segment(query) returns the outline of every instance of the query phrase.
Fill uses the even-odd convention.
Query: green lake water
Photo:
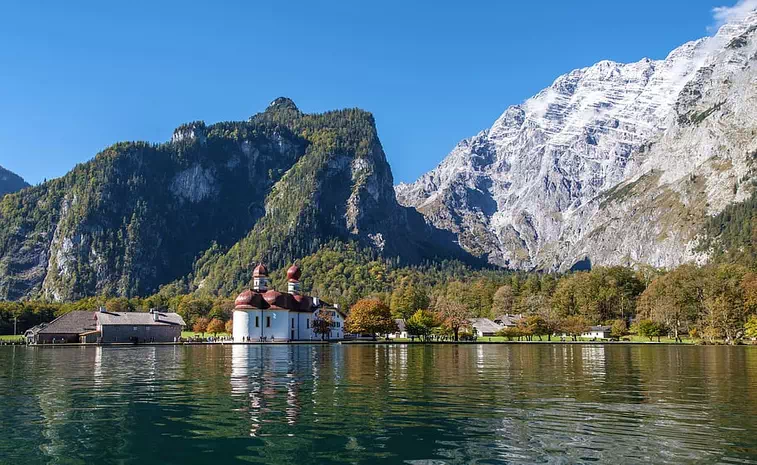
[[[0,347],[0,464],[215,464],[248,463],[287,464],[355,464],[388,463],[427,464],[724,463],[757,464],[757,347],[532,344],[528,345],[246,345],[227,346],[64,347],[52,348]]]

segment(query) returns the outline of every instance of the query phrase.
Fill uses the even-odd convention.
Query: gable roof
[[[593,332],[602,331],[604,332],[611,331],[612,327],[610,326],[591,326],[589,330]]]
[[[398,332],[405,332],[406,328],[406,321],[403,319],[396,319],[394,320],[397,325],[398,329]]]
[[[495,333],[504,328],[493,321],[486,318],[472,318],[468,320],[473,327],[480,333]]]
[[[505,314],[499,316],[494,319],[494,323],[495,322],[503,326],[513,327],[517,326],[522,319],[522,315],[515,315]]]
[[[60,316],[38,331],[38,334],[79,334],[83,332],[96,329],[95,311],[73,311]]]
[[[158,316],[158,321],[154,321],[152,313],[142,312],[97,312],[96,316],[101,325],[134,325],[132,326],[148,325],[152,326],[159,325],[174,325],[185,326],[186,324],[180,315],[176,313],[169,313],[157,312]]]

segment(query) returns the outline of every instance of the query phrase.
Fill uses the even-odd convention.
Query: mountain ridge
[[[0,165],[0,198],[7,194],[14,193],[29,186],[29,184],[20,176],[5,168]]]
[[[665,267],[703,258],[680,250],[669,256],[640,253],[636,244],[607,240],[607,250],[597,254],[590,236],[600,234],[599,227],[591,228],[594,222],[608,223],[597,212],[602,209],[585,206],[593,202],[607,206],[599,198],[632,178],[638,178],[653,169],[666,169],[660,176],[661,182],[669,182],[676,168],[673,163],[664,164],[664,153],[651,157],[645,155],[666,133],[687,122],[697,124],[709,118],[721,118],[718,104],[697,110],[697,103],[704,98],[701,87],[707,84],[715,64],[732,71],[733,76],[749,74],[738,66],[751,66],[757,17],[754,13],[741,21],[723,26],[715,36],[686,43],[661,60],[646,59],[623,65],[608,60],[561,75],[553,84],[522,104],[509,107],[490,128],[460,142],[436,168],[421,176],[415,183],[394,186],[400,204],[418,209],[433,225],[457,234],[462,245],[476,256],[487,254],[492,264],[520,269],[565,270],[588,259],[600,264],[628,264],[643,263]],[[695,234],[689,229],[680,237],[692,251]],[[748,196],[746,191],[728,201],[742,201]],[[691,150],[713,154],[710,146]],[[747,174],[742,165],[737,164],[740,177]],[[690,156],[691,160],[703,161],[702,157]],[[718,209],[709,209],[707,214],[716,214]],[[620,255],[608,249],[619,247]],[[751,114],[750,110],[740,107],[739,111]]]
[[[207,125],[200,120],[179,126],[167,143],[123,142],[115,144],[63,176],[0,200],[0,299],[39,298],[62,301],[98,294],[125,296],[153,294],[161,285],[184,279],[194,289],[230,293],[246,284],[251,262],[265,261],[275,268],[314,252],[322,245],[333,240],[354,241],[382,256],[399,256],[411,263],[453,250],[451,241],[432,239],[448,233],[435,231],[414,211],[396,204],[391,172],[378,139],[373,115],[358,108],[311,115],[303,114],[290,99],[279,98],[264,111],[243,122],[223,122]]]

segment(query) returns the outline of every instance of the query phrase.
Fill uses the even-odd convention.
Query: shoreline
[[[255,346],[316,345],[328,345],[332,344],[345,345],[604,345],[616,346],[627,345],[682,346],[698,347],[709,346],[735,347],[739,346],[748,347],[757,347],[757,344],[740,344],[734,345],[663,342],[621,341],[616,342],[606,341],[456,341],[406,341],[382,340],[372,341],[368,340],[348,341],[319,341],[245,342],[157,342],[136,344],[132,343],[71,343],[49,344],[0,344],[0,347],[55,348],[94,347],[133,347],[156,346],[200,346],[251,345]]]

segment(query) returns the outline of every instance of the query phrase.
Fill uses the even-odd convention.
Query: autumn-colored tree
[[[701,270],[693,265],[684,265],[669,273],[655,278],[638,299],[637,312],[641,317],[655,321],[669,328],[677,342],[682,342],[680,334],[688,329],[699,317],[703,310],[704,280]]]
[[[578,314],[578,305],[576,299],[576,281],[574,277],[566,277],[559,282],[551,298],[551,305],[562,318]]]
[[[312,326],[314,334],[320,335],[322,340],[326,338],[330,333],[332,329],[333,320],[330,313],[326,311],[321,311],[323,312],[318,312],[312,322]]]
[[[179,301],[177,305],[177,312],[184,320],[188,325],[193,326],[196,319],[202,317],[206,317],[212,306],[212,301],[208,299],[199,299],[192,296],[184,296],[178,298]]]
[[[123,312],[129,312],[134,310],[128,299],[124,297],[117,297],[119,298],[114,298],[107,301],[105,306],[108,312],[120,313]]]
[[[560,326],[561,326],[562,331],[572,337],[573,341],[576,341],[578,337],[590,330],[590,325],[586,318],[582,316],[570,316],[563,319]]]
[[[544,318],[538,315],[529,315],[520,322],[519,327],[523,332],[524,336],[526,336],[527,340],[533,340],[533,336],[537,336],[541,342],[542,336],[550,334],[550,330],[549,326]]]
[[[200,333],[202,336],[207,330],[210,322],[208,318],[204,317],[196,318],[192,328],[195,333]]]
[[[213,318],[207,325],[206,331],[213,334],[215,337],[219,333],[224,332],[225,326],[224,322],[221,319]]]
[[[495,336],[504,337],[511,341],[517,338],[519,341],[523,334],[521,329],[517,327],[505,327],[497,332]]]
[[[492,314],[495,318],[501,315],[511,314],[513,310],[514,300],[515,296],[511,285],[504,285],[497,289],[493,297],[492,310]]]
[[[611,336],[615,338],[619,338],[625,336],[628,332],[627,324],[625,320],[621,319],[617,319],[612,322],[611,329]]]
[[[391,317],[391,311],[388,306],[379,300],[373,299],[362,299],[352,306],[345,322],[345,330],[350,333],[355,334],[371,334],[374,338],[378,334],[388,334],[397,331],[397,326],[395,322]]]
[[[225,332],[230,335],[233,334],[233,321],[234,320],[230,319],[225,323]]]
[[[745,324],[745,337],[752,339],[757,339],[757,316],[753,315]]]
[[[460,330],[469,326],[469,320],[472,316],[472,312],[464,304],[448,299],[441,299],[443,300],[437,301],[435,309],[444,325],[452,331],[455,341],[459,341],[459,336]]]
[[[213,319],[215,318],[224,321],[230,320],[234,309],[234,301],[230,299],[218,298],[213,303],[208,315],[209,318]]]
[[[393,317],[399,319],[408,319],[418,310],[424,310],[429,308],[430,302],[429,297],[425,289],[407,280],[406,280],[391,294],[390,305]]]
[[[715,267],[706,271],[708,278],[705,290],[704,307],[704,314],[702,318],[703,332],[709,340],[723,337],[727,343],[734,344],[743,336],[744,326],[748,317],[749,305],[745,299],[745,281],[748,277],[747,269],[739,265],[728,264]]]

